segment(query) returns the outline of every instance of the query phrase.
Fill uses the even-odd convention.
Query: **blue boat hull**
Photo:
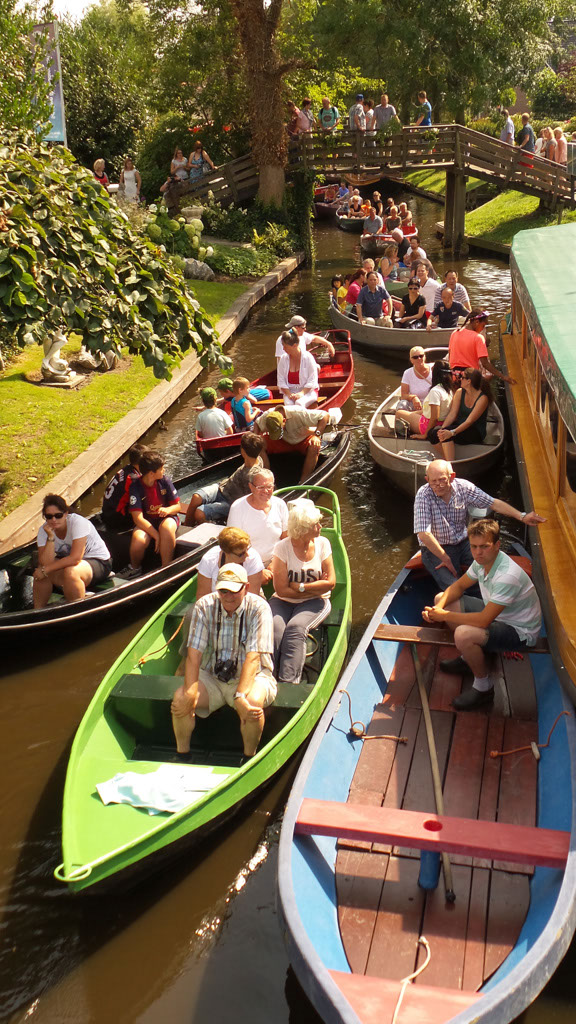
[[[363,741],[350,738],[348,702],[340,693],[345,688],[351,697],[354,719],[369,723],[375,704],[380,703],[401,645],[396,642],[371,641],[377,626],[383,623],[421,624],[420,608],[431,601],[435,587],[429,578],[415,580],[405,568],[398,576],[376,612],[314,734],[296,778],[286,810],[280,840],[278,876],[278,908],[290,960],[301,984],[326,1023],[363,1024],[329,972],[351,973],[339,929],[335,874],[338,840],[330,837],[295,836],[295,824],[303,798],[346,802]],[[576,770],[576,729],[573,714],[562,717],[539,765],[537,826],[571,832],[570,850],[565,871],[536,867],[530,885],[530,903],[527,915],[513,950],[480,991],[479,998],[471,1007],[448,1018],[454,1024],[504,1024],[514,1019],[535,999],[553,973],[569,945],[576,925],[575,788]],[[572,708],[560,684],[549,655],[530,655],[537,696],[539,742],[544,742],[557,715]]]

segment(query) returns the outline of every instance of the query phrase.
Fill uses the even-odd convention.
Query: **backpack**
[[[337,111],[334,106],[330,106],[327,111],[322,107],[319,113],[319,119],[323,127],[332,127],[335,122],[337,118]],[[329,112],[332,116],[332,124],[328,126],[324,126],[323,114],[325,114]]]

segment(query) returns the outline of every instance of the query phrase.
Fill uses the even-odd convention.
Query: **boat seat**
[[[303,799],[295,827],[296,834],[331,836],[437,852],[443,852],[515,863],[564,869],[570,846],[570,833],[565,831],[482,820],[453,817],[433,813],[310,799]]]
[[[421,643],[436,646],[450,646],[454,644],[454,633],[446,628],[428,626],[409,626],[393,623],[382,623],[376,629],[373,639],[378,640],[412,643]],[[549,653],[548,639],[540,636],[534,646],[527,649],[522,653],[531,654]]]

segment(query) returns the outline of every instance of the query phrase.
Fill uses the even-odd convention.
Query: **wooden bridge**
[[[458,249],[463,241],[467,176],[473,176],[496,185],[501,189],[512,189],[543,199],[551,209],[576,206],[576,180],[565,167],[460,125],[438,125],[431,128],[405,127],[398,133],[384,140],[362,133],[343,131],[330,136],[317,133],[301,135],[289,145],[286,171],[288,175],[300,170],[311,170],[334,179],[350,174],[378,175],[382,177],[401,178],[405,172],[420,169],[440,169],[446,172],[444,244],[449,248]],[[166,194],[169,207],[175,209],[184,195],[202,203],[210,190],[219,203],[241,202],[253,196],[258,189],[258,170],[249,154],[223,165],[196,183],[177,185]]]

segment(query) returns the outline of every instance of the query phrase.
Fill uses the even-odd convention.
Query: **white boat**
[[[401,390],[399,386],[387,397],[373,414],[368,431],[371,455],[397,488],[413,497],[419,487],[425,483],[425,474],[428,463],[438,457],[429,441],[410,438],[406,423],[406,437],[389,436],[395,425],[395,413]],[[486,438],[482,444],[461,445],[455,444],[455,458],[451,461],[457,476],[472,479],[479,477],[496,463],[503,453],[504,435],[503,416],[494,401],[489,408]],[[444,358],[447,349],[426,349],[428,362]]]
[[[407,355],[411,348],[420,343],[418,339],[433,339],[435,343],[447,345],[453,329],[435,329],[431,332],[398,328],[391,328],[361,324],[344,314],[332,304],[329,309],[329,315],[332,323],[335,328],[349,331],[353,343],[372,349],[397,354]]]

